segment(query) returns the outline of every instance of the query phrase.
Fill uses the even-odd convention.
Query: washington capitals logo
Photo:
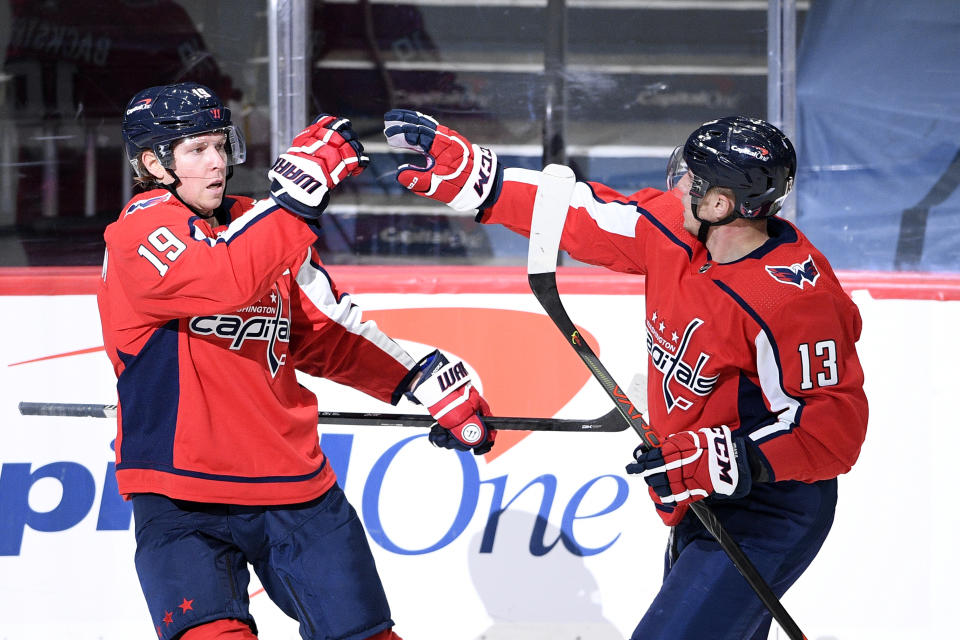
[[[776,281],[786,284],[790,284],[802,289],[805,283],[808,282],[814,287],[820,275],[819,269],[814,262],[810,254],[808,257],[803,263],[796,263],[789,266],[765,266],[767,271]]]
[[[703,398],[711,393],[720,375],[705,375],[704,369],[711,355],[701,352],[697,355],[695,363],[691,364],[684,360],[692,339],[694,332],[705,323],[700,317],[691,320],[681,335],[674,330],[667,339],[664,331],[666,324],[662,318],[658,321],[657,317],[659,312],[655,312],[652,319],[646,322],[647,328],[646,346],[654,367],[663,374],[662,387],[665,406],[669,414],[675,407],[685,411],[693,407],[693,401],[675,392],[671,385],[671,381]]]
[[[290,343],[290,320],[284,313],[284,300],[278,286],[274,284],[274,289],[270,294],[270,304],[253,304],[238,310],[235,314],[207,316],[197,316],[190,319],[189,328],[192,333],[203,336],[212,336],[229,342],[229,348],[235,351],[254,341],[266,341],[266,365],[274,378],[286,362],[286,349],[278,343]]]

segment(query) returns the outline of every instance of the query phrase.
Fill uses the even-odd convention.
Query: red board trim
[[[344,266],[332,265],[327,268],[341,290],[353,293],[468,293],[501,294],[528,293],[525,268],[521,266],[509,267],[465,266],[419,266],[385,265]],[[876,299],[960,300],[960,274],[947,274],[907,272],[837,271],[846,291],[867,290]],[[97,267],[0,267],[0,295],[95,295],[101,269]],[[644,279],[640,276],[616,273],[604,269],[588,267],[558,267],[558,288],[562,294],[638,295],[644,293]]]

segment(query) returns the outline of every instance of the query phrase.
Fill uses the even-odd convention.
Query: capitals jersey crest
[[[675,407],[685,411],[693,405],[692,401],[682,395],[685,390],[702,397],[709,395],[718,379],[718,375],[709,376],[702,373],[705,365],[710,358],[709,354],[701,352],[688,362],[686,357],[693,335],[705,322],[699,318],[693,318],[681,332],[671,329],[668,337],[665,330],[669,328],[655,310],[651,320],[647,320],[647,348],[653,366],[663,374],[662,389],[666,409],[669,414]],[[678,386],[679,390],[674,389],[674,385]]]
[[[232,314],[209,315],[192,317],[187,325],[191,333],[201,336],[209,336],[226,341],[230,350],[239,351],[246,342],[265,342],[265,361],[271,376],[275,378],[287,359],[286,346],[277,343],[289,343],[290,335],[290,320],[284,308],[284,294],[275,283],[273,290],[260,301],[243,308]]]
[[[811,254],[803,263],[797,263],[787,266],[766,266],[765,269],[775,280],[781,283],[793,285],[799,288],[803,289],[805,283],[810,283],[811,286],[815,286],[816,282],[820,275],[820,271],[813,259]]]

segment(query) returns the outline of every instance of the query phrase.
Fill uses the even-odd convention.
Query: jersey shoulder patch
[[[154,190],[143,194],[133,199],[128,205],[124,211],[124,217],[131,214],[169,201],[172,195],[170,192],[165,190],[161,193],[154,193],[160,190]]]
[[[785,285],[791,285],[803,289],[808,284],[812,287],[816,286],[817,281],[822,274],[811,253],[807,257],[803,262],[798,262],[788,265],[765,265],[765,270],[775,281]]]

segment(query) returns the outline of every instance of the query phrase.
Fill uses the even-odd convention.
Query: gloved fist
[[[363,147],[352,128],[349,120],[323,114],[295,137],[290,148],[278,157],[268,173],[268,178],[272,180],[270,197],[282,207],[307,219],[317,220],[329,202],[329,192],[347,176],[358,175],[369,163],[369,158],[363,154]]]
[[[472,144],[459,133],[441,125],[431,117],[416,111],[395,108],[384,115],[385,126],[384,131],[389,147],[417,151],[426,157],[426,166],[404,164],[398,167],[396,179],[402,186],[415,193],[443,202],[458,211],[468,211],[491,205],[487,198],[495,198],[494,188],[499,169],[496,154],[489,149]]]
[[[661,448],[644,451],[639,446],[634,452],[635,463],[625,466],[628,473],[641,475],[656,496],[655,501],[664,506],[683,507],[714,494],[732,498],[742,497],[750,491],[752,479],[743,438],[734,438],[729,428],[724,425],[691,431],[684,431],[667,437]],[[675,515],[664,510],[660,517]]]
[[[489,413],[489,407],[474,387],[469,374],[462,361],[451,364],[439,350],[435,350],[417,363],[422,375],[408,395],[413,401],[425,405],[438,424],[431,429],[429,440],[436,446],[464,451],[472,450],[477,455],[485,454],[492,448],[497,432],[487,428],[480,416]]]
[[[677,504],[664,504],[653,488],[648,486],[648,491],[654,503],[657,514],[666,526],[676,526],[683,518],[686,514],[689,508],[689,503]]]

